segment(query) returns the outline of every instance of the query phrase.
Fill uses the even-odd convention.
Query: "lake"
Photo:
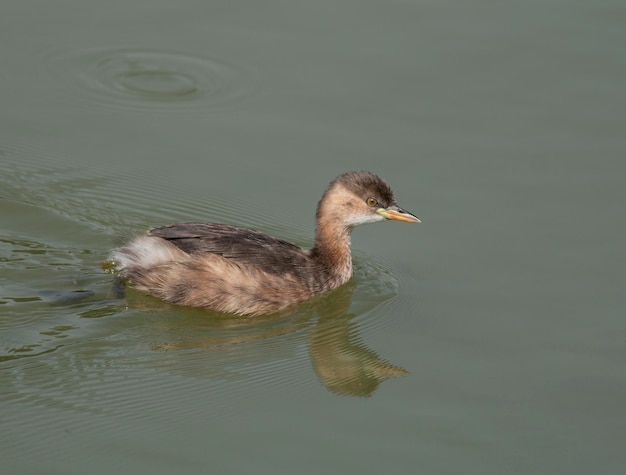
[[[625,3],[614,1],[444,1],[154,2],[131,0],[121,3],[5,0],[0,8],[2,24],[0,100],[0,471],[4,474],[160,473],[277,474],[393,474],[623,473],[626,467],[626,371],[625,231],[626,175]],[[388,180],[400,205],[421,218],[421,225],[388,222],[360,227],[353,232],[354,277],[347,285],[282,315],[245,319],[170,305],[118,285],[102,265],[114,247],[149,228],[175,222],[206,221],[247,226],[308,248],[313,243],[315,205],[331,179],[349,170],[370,170]]]

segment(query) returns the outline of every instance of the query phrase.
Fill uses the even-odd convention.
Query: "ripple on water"
[[[379,329],[388,322],[384,308],[390,301],[395,299],[399,293],[399,282],[395,275],[388,268],[377,262],[375,257],[362,251],[356,251],[354,259],[354,279],[357,289],[351,303],[351,311],[357,316],[361,329],[366,330]]]
[[[48,68],[60,83],[72,87],[72,91],[81,99],[115,109],[137,111],[156,109],[172,109],[196,107],[205,108],[232,106],[256,94],[259,89],[256,74],[247,68],[216,58],[200,57],[186,54],[138,48],[95,48],[53,54],[47,60]]]
[[[149,227],[181,220],[211,220],[214,210],[232,210],[234,215],[246,217],[246,213],[254,215],[247,205],[236,197],[225,195],[212,198],[209,206],[201,196],[193,197],[178,192],[163,174],[149,170],[143,175],[113,175],[105,166],[77,167],[60,155],[32,144],[0,144],[0,159],[4,167],[0,177],[0,199],[32,204],[86,223],[91,227],[98,228],[115,237],[132,235]],[[160,201],[159,207],[154,205]],[[163,200],[164,195],[169,197]]]

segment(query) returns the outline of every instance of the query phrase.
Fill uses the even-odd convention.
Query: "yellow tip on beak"
[[[396,220],[404,222],[413,223],[421,223],[421,220],[412,214],[396,206],[391,206],[387,208],[380,208],[376,211],[386,219],[391,220]]]

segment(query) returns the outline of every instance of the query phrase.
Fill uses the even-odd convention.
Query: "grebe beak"
[[[393,205],[386,208],[380,208],[376,211],[386,219],[391,220],[396,220],[404,222],[413,223],[421,223],[421,220],[414,215],[402,209],[395,205]]]

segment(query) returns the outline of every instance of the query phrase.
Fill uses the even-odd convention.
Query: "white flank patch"
[[[118,269],[121,271],[128,268],[138,267],[149,268],[167,262],[181,259],[181,251],[159,237],[141,236],[136,238],[124,246],[118,249],[113,252],[113,258],[118,264]]]

